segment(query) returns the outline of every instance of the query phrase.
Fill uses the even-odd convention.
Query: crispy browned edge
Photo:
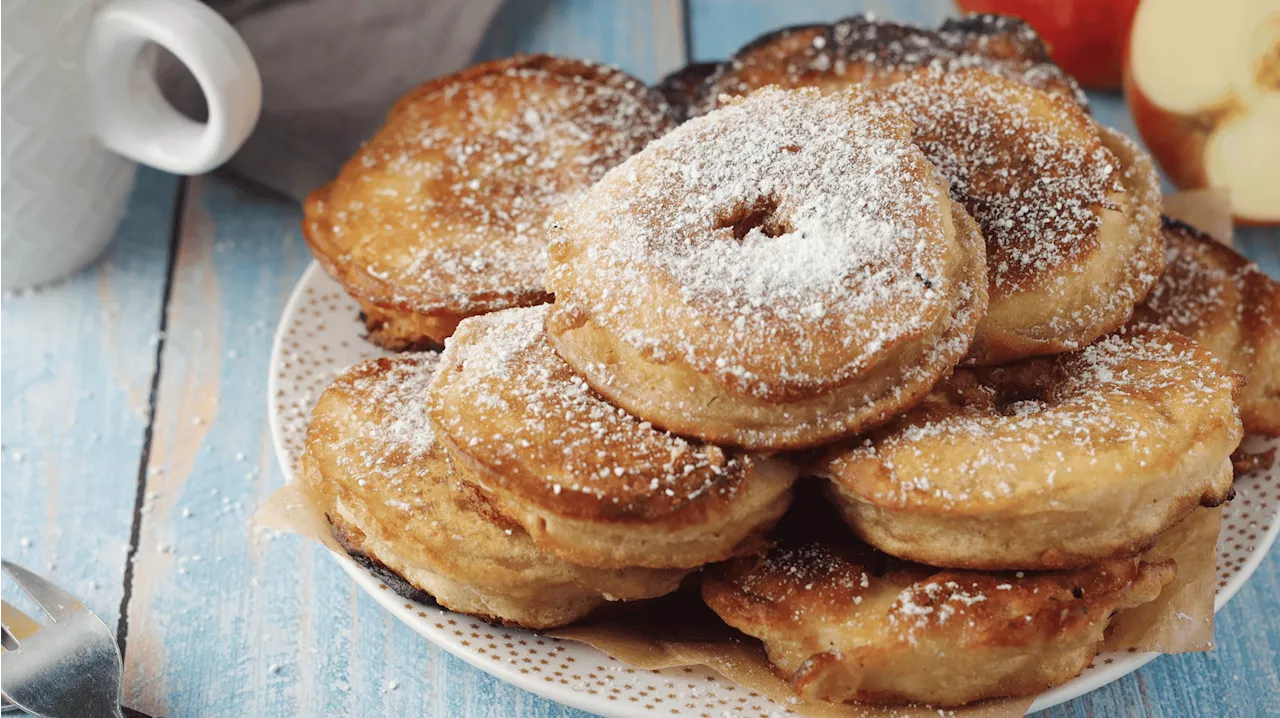
[[[391,590],[405,599],[428,605],[438,605],[429,593],[415,586],[402,576],[376,558],[363,550],[363,533],[347,524],[340,519],[335,520],[334,514],[326,513],[326,518],[329,522],[332,536],[355,562],[372,573]],[[496,617],[485,617],[485,620],[497,620]]]
[[[918,38],[944,52],[964,51],[998,60],[1012,60],[1056,66],[1050,58],[1045,44],[1028,24],[1016,17],[987,13],[977,13],[947,19],[935,30],[920,26],[879,20],[868,14],[856,14],[828,23],[812,23],[787,26],[762,34],[742,46],[726,61],[692,63],[669,74],[658,86],[676,110],[676,116],[681,122],[696,114],[714,99],[709,96],[722,79],[733,70],[736,61],[791,35],[806,32],[819,32],[829,47],[840,47],[848,54],[890,50],[889,43],[908,38]],[[1082,109],[1089,111],[1088,100],[1072,77],[1063,72],[1059,80],[1064,90],[1069,89]],[[862,42],[851,43],[841,37],[853,36],[855,27],[875,27],[875,40],[869,40],[864,32],[858,35]]]
[[[339,282],[350,295],[362,304],[369,340],[391,351],[433,348],[443,340],[443,335],[424,338],[409,336],[395,328],[395,318],[400,315],[420,315],[431,320],[456,323],[465,317],[514,306],[529,306],[551,301],[552,297],[541,289],[483,293],[468,298],[468,306],[465,310],[450,309],[444,301],[439,308],[426,311],[417,310],[410,301],[396,298],[404,295],[397,287],[343,261],[344,248],[332,243],[325,227],[327,215],[318,210],[351,161],[347,162],[337,177],[312,192],[303,204],[302,235],[313,255],[329,275]],[[403,95],[386,114],[388,123],[409,105],[426,100],[442,89],[455,83],[516,69],[540,70],[553,74],[583,79],[618,89],[628,88],[657,115],[665,115],[676,122],[678,116],[661,93],[617,67],[576,59],[543,54],[518,54],[511,57],[477,64],[456,73],[432,79]],[[373,316],[375,307],[383,316]]]
[[[1246,281],[1240,289],[1243,308],[1241,319],[1242,339],[1252,343],[1257,341],[1260,334],[1260,325],[1266,323],[1280,331],[1280,283],[1255,266],[1255,274],[1259,281],[1251,282]],[[1161,215],[1161,230],[1167,244],[1170,240],[1168,235],[1176,235],[1195,242],[1208,249],[1219,268],[1237,272],[1255,264],[1252,260],[1195,226],[1167,215]],[[1246,433],[1280,437],[1280,416],[1242,406],[1241,411]]]
[[[530,503],[563,519],[592,522],[599,525],[631,526],[638,527],[661,521],[665,527],[673,529],[699,526],[734,509],[743,486],[750,481],[760,479],[754,474],[761,458],[744,451],[720,446],[726,458],[739,460],[732,470],[724,470],[694,499],[648,502],[637,505],[617,505],[594,498],[587,492],[555,491],[533,467],[500,460],[495,462],[475,456],[445,423],[438,423],[437,439],[447,450],[454,467],[491,502],[503,503],[501,495],[506,494],[522,503]],[[452,387],[451,381],[460,369],[452,353],[442,356],[441,373],[434,379],[428,395],[433,402]],[[491,326],[478,319],[477,323],[470,323],[453,342],[460,342],[455,352],[465,347],[470,351],[491,331]],[[525,349],[518,362],[536,362],[536,349]],[[595,390],[590,390],[590,395],[607,405],[612,404]],[[549,347],[551,361],[560,365],[564,361]],[[687,439],[691,448],[706,443],[696,439]],[[551,418],[549,422],[564,425],[567,420]]]
[[[770,535],[778,545],[801,544],[835,539],[844,545],[835,549],[841,560],[860,562],[874,575],[924,568],[940,575],[973,572],[965,569],[934,568],[886,554],[848,534],[828,503],[821,503],[820,490],[815,482],[799,487],[796,508]],[[701,594],[705,603],[718,614],[726,613],[754,617],[755,623],[767,622],[765,601],[740,585],[729,574],[764,556],[743,557],[710,566],[700,574]],[[1176,569],[1172,558],[1148,563],[1127,556],[1096,562],[1101,565],[1113,561],[1135,560],[1133,581],[1156,581],[1166,586]],[[823,666],[840,659],[830,653],[814,653],[792,676],[770,663],[774,673],[800,691],[807,680],[820,673]],[[1028,578],[1043,575],[1046,579],[1053,575],[1064,577],[1098,569],[1097,565],[1071,569],[1029,573]],[[902,703],[902,696],[878,693],[859,696],[858,700],[870,703]],[[1090,590],[1077,595],[1073,590],[1074,598],[1089,605],[1103,605],[1102,597],[1111,598],[1116,594],[1096,594]],[[826,609],[837,613],[848,609],[849,602],[834,599],[823,604]],[[1002,640],[998,633],[989,636],[988,645],[1000,645]],[[1015,571],[993,571],[986,574],[1013,574]],[[1024,588],[1021,592],[1024,596],[1036,594]],[[805,508],[803,520],[796,517]],[[1095,647],[1090,656],[1095,655],[1099,647]],[[1086,608],[1084,616],[1092,612]]]
[[[687,65],[672,72],[666,76],[656,85],[656,89],[664,96],[677,120],[682,122],[690,117],[693,109],[702,101],[702,95],[707,86],[707,80],[720,69],[721,62],[695,62]]]
[[[362,547],[362,534],[358,528],[350,527],[330,514],[326,514],[334,538],[353,561],[379,579],[386,588],[404,599],[458,614],[468,615],[488,623],[539,633],[553,629],[532,627],[506,618],[480,612],[465,612],[440,605],[430,593],[418,587],[375,557],[365,552]],[[643,614],[668,598],[664,596],[655,598],[630,601],[609,601],[593,609],[587,615],[571,622],[576,624]],[[686,585],[696,586],[692,578],[686,577]],[[696,576],[695,571],[688,576]]]

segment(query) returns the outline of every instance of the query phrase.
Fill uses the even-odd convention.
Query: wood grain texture
[[[1211,653],[1161,657],[1128,677],[1042,714],[1048,716],[1247,716],[1280,715],[1280,678],[1277,670],[1280,639],[1280,556],[1274,550],[1249,582],[1218,617],[1216,628],[1217,649]],[[752,0],[691,0],[690,29],[694,59],[715,60],[730,56],[737,48],[764,32],[787,25],[829,21],[861,11],[871,11],[884,18],[933,25],[955,12],[952,2],[921,0],[901,2],[839,2],[775,3]],[[1256,261],[1273,277],[1280,277],[1280,232],[1273,229],[1244,228],[1237,234],[1237,247]],[[1090,97],[1097,120],[1134,137],[1138,136],[1122,97],[1113,93],[1093,93]]]
[[[266,373],[271,335],[291,288],[310,258],[298,232],[299,211],[295,207],[249,200],[217,181],[193,180],[186,197],[159,386],[155,428],[128,621],[126,696],[133,706],[170,716],[323,715],[529,716],[572,715],[576,712],[503,683],[433,647],[367,597],[319,547],[288,537],[261,536],[245,526],[253,507],[282,481],[271,452],[267,423]],[[479,60],[524,51],[549,51],[615,63],[649,81],[684,63],[681,5],[674,1],[649,3],[525,2],[504,5],[477,55]]]
[[[156,354],[156,341],[168,264],[177,182],[172,177],[142,169],[116,238],[100,261],[78,275],[41,289],[3,297],[2,388],[3,449],[0,453],[2,521],[0,525],[4,557],[44,574],[78,596],[113,627],[117,624]],[[5,599],[20,603],[22,594],[5,580]]]

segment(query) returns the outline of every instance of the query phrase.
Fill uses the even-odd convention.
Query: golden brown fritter
[[[1203,348],[1176,333],[1156,327],[1135,327],[1118,332],[1078,352],[1026,360],[988,369],[958,371],[922,403],[883,428],[832,451],[816,470],[831,481],[831,493],[849,525],[865,540],[892,555],[937,566],[989,569],[1047,569],[1077,567],[1111,557],[1135,554],[1198,505],[1215,506],[1231,496],[1231,456],[1243,436],[1234,398],[1240,379]]]
[[[922,68],[930,67],[949,72],[974,66],[1087,108],[1087,99],[1072,78],[1051,62],[1040,39],[1028,25],[1012,17],[978,14],[945,21],[938,31],[856,15],[833,23],[791,27],[768,33],[745,45],[699,86],[685,93],[692,104],[692,115],[716,108],[724,97],[743,96],[768,85],[786,88],[817,87],[829,90],[855,85],[871,88],[887,86]]]
[[[555,354],[542,328],[547,306],[509,310],[463,321],[442,357],[442,369],[429,387],[427,409],[462,478],[478,486],[502,514],[524,527],[537,545],[577,564],[601,567],[691,568],[751,550],[787,509],[797,468],[779,459],[751,456],[665,433],[603,400]]]
[[[896,560],[869,547],[827,522],[819,506],[802,518],[789,515],[775,534],[776,543],[758,556],[738,558],[705,571],[702,586],[703,599],[725,622],[762,641],[770,660],[803,698],[842,702],[915,703],[949,707],[987,698],[1033,694],[1067,681],[1084,669],[1097,651],[1113,613],[1151,601],[1174,576],[1173,560],[1150,564],[1134,559],[1111,560],[1073,571],[1042,573],[989,573],[935,568]]]
[[[304,206],[303,234],[318,260],[361,304],[372,340],[392,350],[440,345],[462,318],[494,310],[549,301],[541,283],[545,264],[545,231],[555,209],[581,192],[608,170],[675,124],[661,96],[621,70],[580,60],[534,55],[487,62],[427,83],[402,97],[389,113],[385,125],[346,164],[336,179],[313,193]]]
[[[456,479],[444,448],[437,443],[424,411],[427,384],[436,369],[435,353],[366,361],[339,375],[318,401],[309,427],[302,476],[322,498],[336,537],[353,556],[387,576],[401,591],[423,591],[448,609],[512,625],[537,629],[563,625],[582,617],[607,602],[655,597],[675,590],[687,571],[641,569],[603,570],[572,565],[536,547],[521,527],[502,518],[480,494]]]
[[[1228,367],[1248,379],[1239,396],[1244,432],[1280,436],[1280,285],[1239,253],[1190,226],[1167,217],[1162,221],[1168,264],[1158,283],[1136,312],[1133,323],[1155,323],[1188,336],[1217,355]]]
[[[897,112],[854,88],[839,93],[769,88],[684,124],[616,168],[560,214],[549,250],[548,290],[557,294],[546,324],[557,351],[593,388],[616,404],[668,430],[713,442],[764,450],[819,445],[881,423],[925,394],[965,354],[986,304],[986,276],[981,235],[971,217],[949,197],[934,168],[911,140],[911,125]]]
[[[979,224],[986,244],[989,306],[970,349],[966,363],[985,365],[1077,349],[1122,326],[1157,280],[1165,261],[1159,227],[1160,196],[1156,171],[1149,158],[1124,136],[1099,126],[1076,105],[978,68],[949,72],[919,71],[875,94],[914,121],[914,139],[949,182],[952,198],[962,203]]]
[[[967,363],[986,365],[1080,348],[1123,325],[1159,276],[1164,262],[1158,224],[1160,200],[1157,175],[1151,160],[1127,138],[1095,124],[1076,85],[1049,60],[1038,37],[1022,22],[1000,16],[976,15],[949,22],[938,31],[857,17],[831,24],[784,29],[751,42],[702,85],[683,90],[688,103],[706,110],[765,86],[812,87],[833,91],[855,86],[870,89],[913,120],[917,142],[950,184],[952,196],[977,220],[986,241],[989,309],[977,332]]]

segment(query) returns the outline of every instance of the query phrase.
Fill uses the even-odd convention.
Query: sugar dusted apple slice
[[[1125,90],[1138,130],[1165,172],[1182,189],[1221,185],[1229,191],[1236,219],[1249,223],[1280,224],[1280,4],[1272,0],[1219,0],[1207,6],[1200,0],[1144,0],[1137,11],[1130,40]]]

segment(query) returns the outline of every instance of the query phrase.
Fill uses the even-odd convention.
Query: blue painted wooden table
[[[575,712],[497,681],[430,645],[379,608],[315,545],[255,531],[246,523],[254,508],[282,480],[272,455],[267,427],[266,374],[272,330],[291,288],[310,259],[298,231],[298,207],[246,197],[216,179],[182,180],[143,170],[115,244],[98,266],[61,284],[3,300],[2,544],[4,556],[45,572],[78,595],[119,630],[125,648],[128,703],[168,716],[331,715],[567,715]],[[479,52],[480,59],[538,49],[614,62],[650,81],[690,60],[721,58],[758,33],[786,24],[831,19],[865,8],[887,17],[933,23],[953,11],[948,2],[857,3],[836,2],[787,3],[662,0],[608,3],[589,0],[544,0],[504,5]],[[1280,714],[1280,558],[1273,554],[1218,619],[1215,652],[1162,658],[1117,683],[1049,712],[1052,716],[1251,716]],[[1275,231],[1245,232],[1238,245],[1274,276],[1280,276],[1280,238]],[[1132,134],[1132,124],[1119,97],[1094,97],[1099,119]]]

